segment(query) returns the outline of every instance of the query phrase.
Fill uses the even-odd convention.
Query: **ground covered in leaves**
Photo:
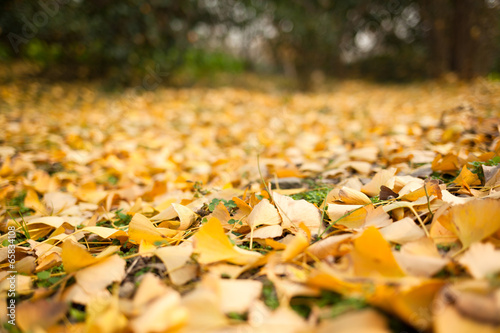
[[[0,259],[1,323],[10,332],[438,332],[500,332],[500,84],[480,80],[472,84],[426,83],[401,86],[379,86],[358,82],[343,82],[311,94],[229,88],[132,90],[108,94],[89,86],[21,82],[0,86],[0,231]],[[15,327],[11,319],[10,304],[15,304]],[[18,272],[15,283],[8,279],[12,271]]]

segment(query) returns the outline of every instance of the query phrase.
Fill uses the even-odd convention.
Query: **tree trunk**
[[[427,40],[429,51],[430,74],[437,77],[452,71],[457,74],[459,78],[468,80],[481,75],[486,75],[492,67],[495,57],[498,32],[498,8],[489,8],[487,0],[420,0],[422,17],[429,30]]]

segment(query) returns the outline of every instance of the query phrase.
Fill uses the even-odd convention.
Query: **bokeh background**
[[[41,0],[37,1],[3,0],[0,4],[0,58],[6,79],[19,75],[18,68],[22,63],[22,74],[60,80],[85,80],[104,79],[108,82],[121,85],[139,84],[146,77],[161,77],[161,84],[192,84],[221,72],[233,74],[248,73],[279,74],[291,79],[302,89],[308,89],[328,78],[361,78],[382,81],[412,81],[449,75],[461,79],[471,79],[477,76],[499,77],[500,68],[500,0],[393,0],[389,1],[343,0],[182,0]]]

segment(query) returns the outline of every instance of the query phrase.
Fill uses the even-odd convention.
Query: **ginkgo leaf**
[[[285,229],[297,229],[301,222],[310,229],[311,233],[317,233],[321,224],[321,214],[318,208],[312,204],[302,199],[300,200],[295,200],[290,197],[273,192],[273,199],[277,207],[282,219],[282,227]]]
[[[186,242],[179,246],[156,248],[155,255],[159,257],[165,265],[170,278],[174,284],[179,285],[183,284],[191,279],[195,277],[195,267],[186,265],[190,258],[193,251],[193,245]]]
[[[465,266],[474,278],[479,279],[485,278],[486,276],[500,272],[500,250],[496,250],[492,243],[481,243],[477,242],[472,244],[470,247],[458,260],[461,265]]]
[[[68,240],[63,243],[62,248],[62,260],[64,265],[65,271],[69,273],[74,272],[82,268],[89,266],[98,262],[100,260],[93,256],[86,250],[82,247],[72,241]]]
[[[349,295],[355,293],[361,293],[364,288],[363,284],[356,282],[349,281],[345,280],[343,276],[337,271],[333,269],[323,262],[318,263],[320,264],[315,265],[315,269],[311,273],[306,281],[307,285],[320,288],[322,289],[331,290],[341,294]]]
[[[345,218],[347,214],[352,215],[356,213],[356,211],[361,211],[357,214],[361,214],[358,219],[360,225],[366,216],[366,212],[360,210],[364,205],[349,205],[337,204],[331,203],[333,204],[328,204],[327,213],[329,217],[332,222],[338,222],[341,218]]]
[[[85,227],[80,230],[84,231],[88,231],[87,232],[95,234],[105,239],[106,239],[113,237],[117,237],[115,238],[122,237],[127,237],[127,235],[124,231],[110,228],[94,226],[88,226],[90,227]]]
[[[123,313],[121,313],[119,306],[119,302],[117,297],[94,297],[86,307],[87,311],[86,326],[85,328],[90,331],[99,332],[115,332],[123,330],[127,324],[127,320]]]
[[[134,215],[129,225],[128,234],[131,240],[140,243],[140,241],[146,241],[152,244],[156,242],[162,242],[167,240],[169,236],[174,236],[177,232],[173,230],[169,231],[169,229],[163,228],[156,228],[153,224],[148,218],[143,215],[138,213]]]
[[[403,277],[405,275],[395,259],[392,253],[390,246],[379,231],[374,227],[369,227],[357,238],[353,240],[354,248],[351,253],[353,262],[353,266],[356,276],[369,277],[376,277],[380,276],[389,277]]]
[[[196,253],[199,253],[198,263],[207,264],[236,257],[238,254],[226,235],[219,220],[215,218],[212,218],[202,226],[197,232],[194,237],[195,241],[194,249]]]
[[[36,266],[35,273],[36,273],[47,270],[59,265],[62,261],[61,255],[55,252],[52,252],[48,254],[38,258],[38,265]]]
[[[474,280],[457,282],[444,287],[434,301],[434,331],[441,333],[446,333],[457,332],[464,333],[468,332],[495,333],[500,332],[500,306],[498,302],[498,289],[493,287],[486,280]]]
[[[124,278],[126,261],[116,255],[102,260],[95,264],[78,271],[75,276],[77,282],[85,291],[91,295],[95,291],[103,290],[112,282],[120,281]]]
[[[131,321],[130,325],[134,332],[140,333],[155,332],[163,332],[181,327],[186,323],[188,316],[187,308],[180,306],[180,297],[178,293],[172,290],[168,291],[170,292],[165,293],[151,303],[147,307],[141,315],[136,317]]]
[[[458,237],[462,244],[464,249],[468,247],[475,242],[478,242],[493,234],[500,229],[500,206],[498,200],[494,199],[477,199],[469,201],[462,205],[457,205],[453,206],[444,214],[438,217],[438,221],[446,227],[449,227],[452,232]]]
[[[178,217],[180,222],[175,223],[171,221],[169,227],[179,230],[186,230],[195,220],[197,215],[189,208],[180,204],[176,203],[172,203],[171,206],[166,209],[158,214],[152,217],[151,220],[156,221],[160,221],[171,220]]]
[[[255,206],[251,212],[248,217],[248,225],[253,229],[260,225],[276,225],[281,223],[281,219],[280,215],[277,210],[267,199],[263,199]]]
[[[329,256],[335,256],[340,254],[340,245],[350,239],[354,235],[346,233],[341,235],[334,235],[327,238],[319,241],[315,243],[308,247],[307,253],[313,256],[313,258],[323,259]]]
[[[247,312],[251,304],[260,297],[262,289],[262,282],[249,280],[238,280],[218,279],[218,292],[220,299],[220,307],[223,312],[227,313],[232,312],[239,313],[243,313]]]
[[[291,242],[287,244],[286,249],[283,251],[282,256],[282,260],[285,261],[290,261],[300,254],[304,252],[305,249],[309,246],[309,242],[307,238],[303,235],[299,233],[295,235]]]
[[[53,214],[56,214],[60,213],[64,210],[73,207],[76,203],[78,199],[70,194],[62,192],[51,192],[49,193],[45,193],[43,199],[44,202],[49,211]]]
[[[227,260],[228,262],[233,263],[239,265],[251,265],[257,262],[260,262],[258,261],[264,257],[258,252],[244,249],[243,249],[235,245],[233,248],[237,255]],[[264,265],[265,262],[260,263]]]
[[[411,218],[407,217],[402,219],[380,229],[382,236],[388,241],[401,244],[418,239],[425,236],[425,233]]]
[[[400,192],[399,199],[413,202],[418,200],[424,197],[429,197],[433,196],[442,199],[442,193],[437,180],[425,181],[424,186],[415,186],[415,188],[403,188]],[[418,185],[413,182],[408,184],[413,184]]]
[[[346,204],[354,205],[358,205],[371,204],[371,199],[362,192],[343,186],[339,191],[339,196],[342,201]]]
[[[392,189],[395,179],[394,177],[396,173],[397,169],[395,168],[391,168],[379,171],[372,179],[372,180],[361,188],[361,191],[369,196],[374,196],[378,195],[380,191],[380,187],[383,185],[388,187],[388,188]]]
[[[180,305],[187,309],[189,314],[186,325],[183,327],[189,332],[200,332],[210,330],[214,331],[225,327],[229,324],[229,320],[220,308],[219,303],[219,299],[215,291],[202,286],[196,286],[198,287],[183,297]]]
[[[169,289],[162,280],[152,273],[149,272],[144,274],[138,287],[134,295],[133,302],[134,310],[137,311],[143,310],[141,308],[149,303],[155,299],[168,292]]]
[[[398,284],[376,284],[374,290],[368,292],[366,296],[369,303],[381,308],[388,312],[396,314],[407,322],[410,323],[418,329],[425,330],[432,326],[432,313],[430,309],[437,294],[446,282],[434,279],[423,280],[407,279]]]
[[[254,207],[252,211],[247,218],[247,222],[251,229],[250,236],[250,248],[253,248],[253,243],[254,231],[257,226],[262,225],[277,225],[281,223],[282,219],[278,211],[267,199],[263,199]]]
[[[378,228],[385,227],[391,224],[392,221],[389,215],[385,212],[383,207],[374,208],[373,205],[367,205],[354,210],[349,214],[341,219],[337,221],[336,225],[345,227],[356,231],[360,231],[368,227],[373,226]]]
[[[396,260],[398,264],[407,275],[422,277],[430,277],[437,273],[441,270],[448,264],[449,260],[444,258],[440,258],[429,256],[411,254],[395,251],[394,250],[393,255]]]
[[[64,317],[67,311],[68,305],[63,302],[52,300],[40,299],[35,301],[24,301],[16,307],[16,323],[24,332],[31,331],[44,330],[48,328]]]
[[[283,233],[283,228],[279,225],[272,225],[268,226],[264,226],[257,229],[253,232],[253,239],[264,239],[280,237]],[[250,235],[248,235],[244,238],[249,239],[250,239]]]
[[[66,300],[81,304],[88,304],[93,297],[106,297],[110,295],[109,291],[106,289],[112,282],[121,282],[125,275],[125,268],[126,262],[116,254],[112,256],[98,261],[98,262],[79,270],[75,275],[76,284],[73,285],[64,292],[63,298]]]
[[[464,165],[459,175],[452,181],[460,186],[467,187],[474,185],[479,185],[481,184],[481,180],[480,180],[478,175],[472,172],[465,166]]]
[[[37,194],[34,190],[30,189],[27,192],[24,202],[25,206],[34,210],[43,216],[49,215],[46,208],[40,201]]]
[[[327,333],[331,332],[342,333],[388,333],[390,332],[386,318],[373,309],[366,309],[358,311],[349,311],[331,319],[326,319],[322,320],[317,329],[317,333]]]
[[[281,306],[273,311],[266,311],[267,307],[263,304],[259,302],[255,302],[250,310],[248,315],[249,319],[250,327],[245,329],[251,330],[255,327],[259,328],[259,332],[306,332],[311,331],[311,326],[308,322],[289,307],[285,306]]]

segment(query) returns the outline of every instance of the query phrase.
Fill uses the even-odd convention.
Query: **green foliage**
[[[22,191],[14,197],[9,201],[7,202],[7,206],[8,206],[15,212],[24,215],[28,215],[33,212],[33,210],[25,206],[24,203],[26,195],[26,191]]]
[[[434,179],[441,181],[446,184],[447,184],[453,181],[455,178],[454,176],[449,174],[436,171],[434,171],[429,178]]]
[[[279,300],[278,300],[276,291],[272,282],[268,280],[265,280],[263,284],[262,295],[265,305],[274,310],[275,309],[279,306]]]
[[[39,280],[47,280],[50,276],[50,272],[48,271],[44,271],[37,273],[37,276]]]
[[[69,315],[71,319],[76,322],[81,322],[85,321],[86,317],[86,312],[72,307],[72,308],[69,309]]]
[[[238,321],[246,321],[248,317],[246,314],[242,314],[234,312],[231,312],[226,315],[231,319]]]
[[[233,209],[237,208],[237,207],[236,203],[232,200],[229,200],[227,201],[223,199],[214,198],[210,203],[208,206],[209,211],[212,212],[213,212],[219,203],[222,202],[224,205],[229,211]]]
[[[64,269],[62,264],[58,266],[57,266],[45,271],[39,272],[37,274],[37,279],[36,283],[38,287],[50,288],[48,287],[50,287],[61,280],[64,276],[62,275],[55,276],[51,276],[51,275],[60,273],[64,272]]]
[[[299,200],[303,199],[318,206],[320,206],[325,199],[328,193],[330,192],[331,188],[327,187],[323,187],[316,189],[312,190],[291,195],[290,197],[291,197],[295,200]]]
[[[487,161],[482,162],[480,161],[475,161],[468,163],[472,166],[471,171],[472,173],[477,174],[480,179],[484,182],[484,174],[482,166],[496,166],[500,164],[500,156],[496,156]]]
[[[121,246],[120,251],[117,252],[119,256],[123,257],[127,256],[132,255],[138,252],[138,247],[137,247],[127,241],[129,240],[125,241],[123,245]],[[113,245],[119,245],[119,240],[118,242],[117,240],[118,244],[115,243],[115,241],[113,241]]]
[[[120,209],[116,211],[115,212],[115,216],[113,221],[106,220],[102,221],[96,223],[97,226],[110,227],[121,227],[128,226],[132,218],[132,216],[122,212],[123,210],[124,209]]]
[[[117,220],[115,223],[116,226],[125,226],[129,224],[133,216],[123,213],[122,212],[123,209],[120,209],[115,212],[115,213]]]
[[[237,225],[241,225],[244,223],[241,220],[231,219],[228,222],[228,224],[232,225],[237,224]]]
[[[20,328],[17,327],[19,326],[12,325],[7,322],[6,322],[2,325],[6,332],[11,333],[23,333]]]
[[[134,273],[134,277],[138,277],[142,275],[151,271],[151,268],[146,266],[147,267],[144,267],[140,269]]]
[[[109,184],[116,185],[118,183],[119,179],[117,176],[113,175],[112,175],[110,176],[109,176],[107,180]]]
[[[253,243],[253,246],[251,250],[249,244],[249,242],[245,242],[242,244],[238,244],[237,246],[242,249],[246,250],[259,252],[259,253],[263,254],[267,254],[268,252],[272,250],[272,247],[266,246],[262,246],[258,243]],[[235,242],[234,241],[230,239],[231,243],[235,244]]]
[[[193,185],[194,197],[198,198],[203,196],[209,193],[209,191],[208,190],[203,188],[203,183],[198,181],[196,181]]]
[[[368,306],[364,300],[359,298],[349,298],[345,299],[341,299],[338,303],[333,304],[331,311],[331,316],[334,317],[338,316],[346,312],[354,310],[358,310],[364,308]]]
[[[245,65],[244,61],[220,51],[212,52],[197,48],[193,48],[186,51],[183,64],[176,72],[182,76],[186,76],[192,79],[199,79],[206,76],[212,76],[216,73],[223,72],[229,72],[235,74],[241,73],[245,70]]]
[[[330,317],[335,317],[349,311],[362,309],[368,306],[364,300],[359,298],[345,298],[341,295],[337,293],[323,290],[319,297],[296,297],[291,300],[291,307],[300,315],[305,318],[309,316],[312,308],[314,305],[320,307],[331,307]]]

